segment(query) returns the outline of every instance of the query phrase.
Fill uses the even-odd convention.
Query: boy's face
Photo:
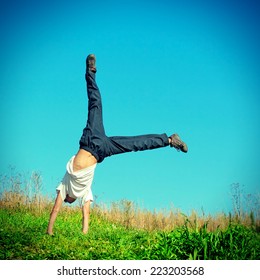
[[[64,198],[64,202],[72,204],[70,203],[72,203],[77,199],[73,198],[71,198],[67,193],[65,200]]]

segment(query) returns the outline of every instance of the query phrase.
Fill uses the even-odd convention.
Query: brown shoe
[[[90,56],[89,54],[86,60],[86,65],[87,71],[89,70],[95,73],[96,73],[96,59],[94,54],[90,54]]]
[[[170,146],[173,147],[179,151],[181,151],[185,153],[187,153],[188,149],[187,145],[181,140],[178,134],[174,134],[169,137],[171,141]]]

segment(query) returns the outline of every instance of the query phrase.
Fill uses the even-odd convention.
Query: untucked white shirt
[[[63,179],[59,185],[55,190],[60,191],[63,202],[67,194],[72,198],[82,198],[82,207],[88,200],[93,201],[93,195],[91,189],[92,182],[94,177],[94,173],[96,166],[96,164],[78,171],[73,172],[73,163],[75,156],[72,156],[72,157],[68,162],[66,166],[66,170],[67,170],[63,178]]]

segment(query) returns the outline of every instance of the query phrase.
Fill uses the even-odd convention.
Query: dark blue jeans
[[[90,152],[97,160],[98,162],[102,162],[105,158],[112,155],[134,151],[141,151],[159,148],[164,147],[169,145],[168,138],[166,134],[152,134],[128,137],[124,136],[118,136],[110,137],[106,136],[103,124],[101,95],[95,80],[95,73],[88,71],[85,76],[87,84],[87,91],[89,103],[88,104],[88,118],[86,126],[83,131],[82,136],[80,140],[80,148]]]

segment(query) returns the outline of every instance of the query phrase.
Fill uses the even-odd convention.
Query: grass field
[[[1,224],[0,233],[0,260],[17,259],[30,260],[34,259],[69,260],[75,259],[98,260],[110,259],[117,260],[185,260],[190,259],[199,260],[260,260],[260,244],[259,221],[253,214],[233,215],[199,216],[194,212],[187,216],[183,215],[180,211],[158,212],[150,212],[139,208],[132,202],[124,200],[107,206],[94,206],[91,212],[89,233],[84,236],[81,232],[81,211],[79,207],[63,207],[57,219],[55,226],[55,236],[50,236],[45,234],[53,201],[44,197],[38,192],[28,194],[28,189],[21,191],[21,185],[15,185],[13,184],[12,189],[1,191],[0,202],[0,220]]]
[[[80,209],[63,208],[56,222],[54,236],[49,236],[45,234],[49,217],[50,207],[40,209],[27,205],[5,206],[1,202],[0,219],[1,224],[0,235],[0,259],[60,259],[64,260],[79,259],[91,259],[138,260],[142,259],[153,260],[176,259],[180,260],[193,259],[224,259],[241,260],[260,259],[260,235],[254,226],[243,225],[238,221],[230,221],[226,228],[218,227],[212,231],[208,229],[207,222],[200,226],[195,222],[191,222],[187,217],[183,217],[183,224],[175,227],[171,230],[167,229],[152,230],[136,228],[129,225],[114,221],[102,213],[100,209],[93,209],[91,216],[90,229],[87,235],[81,234],[81,213]],[[127,215],[122,212],[121,216]]]

